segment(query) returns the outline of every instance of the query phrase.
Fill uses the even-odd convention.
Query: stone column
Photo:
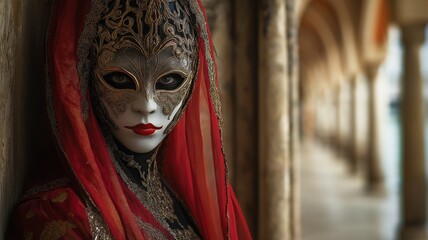
[[[337,129],[332,126],[337,126],[337,123],[339,119],[338,115],[337,106],[336,94],[334,86],[328,85],[328,89],[326,92],[326,103],[324,107],[327,111],[323,113],[323,122],[326,130],[327,136],[327,143],[331,145],[332,149],[334,150],[336,146],[337,134]],[[327,118],[330,116],[331,120]]]
[[[367,147],[366,149],[367,153],[367,157],[365,165],[366,167],[366,178],[367,190],[371,192],[381,192],[383,189],[383,176],[381,168],[380,156],[379,147],[379,134],[377,114],[376,82],[378,71],[378,65],[367,66],[366,72],[368,88],[368,126]]]
[[[235,142],[234,179],[233,186],[253,237],[257,237],[258,217],[258,190],[257,186],[258,182],[258,144],[258,122],[257,118],[258,114],[257,90],[258,68],[257,62],[258,50],[258,31],[256,27],[258,22],[257,17],[257,0],[234,0],[234,17],[233,21],[235,25],[234,30],[234,66],[235,98],[233,99],[235,104],[235,117],[234,121],[235,135]]]
[[[315,107],[317,102],[316,100],[317,98],[321,100],[319,100],[320,106],[315,108],[314,107],[316,126],[316,134],[317,140],[318,140],[325,144],[325,143],[329,143],[330,139],[330,135],[328,127],[325,122],[325,113],[329,111],[329,99],[327,98],[327,94],[323,93],[318,92],[312,100],[310,104]]]
[[[341,157],[343,152],[342,145],[342,139],[341,124],[342,118],[341,113],[342,115],[341,106],[342,102],[341,93],[341,84],[339,83],[333,88],[334,94],[334,105],[336,117],[336,123],[332,129],[335,131],[334,134],[334,144],[336,152],[338,157]]]
[[[290,142],[289,121],[289,94],[287,66],[286,5],[286,0],[260,0],[259,7],[259,100],[259,171],[259,230],[258,239],[277,240],[290,239],[290,173],[290,151],[289,146]]]
[[[287,34],[288,71],[289,81],[289,91],[290,135],[290,185],[291,189],[290,210],[290,239],[300,239],[301,232],[300,223],[301,220],[300,207],[301,198],[300,200],[300,149],[300,110],[303,105],[300,101],[299,92],[299,78],[298,74],[299,70],[298,61],[298,44],[297,31],[296,0],[287,0],[286,10]]]
[[[402,203],[402,214],[401,239],[428,239],[426,228],[427,213],[427,192],[426,173],[424,147],[424,123],[425,117],[424,112],[423,83],[420,66],[420,48],[424,41],[424,24],[402,27],[402,38],[404,49],[404,70],[401,115],[402,120],[403,152],[403,165],[402,172],[403,176],[402,183],[403,188]]]
[[[328,135],[327,143],[331,145],[332,149],[335,150],[337,137],[337,129],[333,127],[337,125],[338,118],[338,114],[336,106],[336,103],[337,105],[335,89],[330,85],[329,84],[328,89],[326,94],[327,99],[325,107],[327,109],[327,113],[323,112],[323,121],[326,131]],[[328,121],[328,116],[331,116],[331,121]]]
[[[16,149],[22,141],[17,135],[19,133],[18,110],[18,104],[20,104],[20,94],[22,82],[21,67],[21,44],[22,34],[21,30],[22,26],[22,7],[23,1],[0,1],[0,98],[0,199],[0,238],[4,237],[9,214],[20,193],[21,185],[24,173],[22,166],[22,158],[18,158],[19,153]]]
[[[357,81],[357,75],[351,76],[350,83],[350,119],[350,125],[349,148],[350,170],[351,174],[356,174],[358,170],[358,165],[359,165],[358,161],[357,146],[357,91],[356,87]]]
[[[335,113],[332,109],[334,106],[334,100],[332,100],[333,97],[329,93],[333,94],[330,88],[329,90],[323,93],[322,95],[323,99],[321,108],[316,110],[319,114],[320,124],[322,132],[322,135],[321,135],[323,143],[325,143],[329,145],[333,145],[334,143],[334,138],[332,130],[330,125],[328,121],[326,121],[326,115],[331,114],[333,117]],[[316,101],[314,101],[314,104],[316,104]],[[336,120],[332,120],[333,122]]]

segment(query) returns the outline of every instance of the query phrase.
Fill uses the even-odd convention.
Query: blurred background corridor
[[[422,1],[357,1],[338,4],[334,1],[309,1],[308,6],[304,11],[299,30],[300,84],[303,103],[301,154],[301,207],[302,211],[301,234],[302,239],[428,239],[426,223],[427,186],[426,143],[428,118],[426,113],[428,70],[428,29],[425,23],[428,16],[426,11],[427,3]],[[343,9],[338,10],[338,5],[342,5]]]
[[[254,239],[359,240],[428,239],[427,220],[428,138],[428,0],[204,0],[216,50],[223,109],[223,142],[229,168],[229,178],[246,217]],[[44,71],[46,28],[53,0],[0,1],[0,179],[0,236],[3,236],[6,221],[12,206],[21,194],[22,180],[33,154],[43,148],[43,136],[47,130],[39,128],[47,118],[36,109],[43,109],[45,75]]]
[[[346,159],[337,157],[334,152],[326,146],[321,145],[314,142],[305,141],[302,146],[302,157],[301,182],[302,194],[301,198],[302,216],[302,239],[323,240],[347,239],[351,240],[368,239],[395,239],[399,222],[399,214],[398,210],[399,204],[398,194],[395,189],[387,194],[373,193],[368,193],[364,191],[364,180],[359,176],[350,175],[345,163]]]

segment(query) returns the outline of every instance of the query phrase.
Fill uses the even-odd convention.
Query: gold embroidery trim
[[[75,225],[67,221],[51,221],[45,225],[44,229],[41,234],[40,237],[41,240],[56,240],[60,239],[66,235],[69,230],[76,227]]]
[[[42,185],[41,185],[34,187],[27,191],[23,197],[23,199],[33,196],[37,194],[49,191],[53,189],[66,186],[69,182],[70,182],[68,178],[60,178]]]
[[[225,211],[226,215],[226,231],[227,239],[230,239],[230,218],[228,209],[229,203],[228,181],[229,177],[229,172],[228,165],[224,150],[223,135],[223,120],[221,107],[220,96],[217,86],[216,81],[217,77],[215,69],[215,63],[211,54],[211,43],[209,38],[208,29],[207,23],[197,0],[190,0],[190,7],[191,11],[196,17],[196,21],[199,27],[200,35],[204,41],[205,59],[208,65],[208,72],[210,80],[210,93],[218,121],[218,126],[220,130],[220,136],[222,153],[224,157],[225,172],[225,179],[226,207]]]
[[[122,161],[126,162],[128,167],[134,168],[139,172],[141,179],[141,186],[134,183],[128,178],[116,161],[113,162],[119,174],[130,189],[137,197],[140,201],[153,215],[158,222],[168,230],[175,239],[185,240],[192,239],[201,239],[190,226],[184,227],[180,222],[174,211],[173,201],[166,188],[162,183],[155,159],[158,149],[156,151],[151,158],[147,160],[148,168],[147,174],[141,170],[141,165],[133,159],[133,156],[128,155],[115,148],[115,145],[109,145],[112,146],[114,151],[118,153]],[[168,222],[173,222],[178,224],[179,228],[175,229],[171,228]]]
[[[142,221],[140,217],[135,216],[136,220],[137,218],[137,223],[141,230],[142,228],[147,235],[148,235],[149,239],[162,240],[166,240],[168,239],[162,232],[155,228],[150,224]]]
[[[86,203],[86,210],[89,222],[92,238],[94,240],[111,240],[113,239],[107,225],[104,220],[100,212],[99,211],[92,202],[88,201]]]

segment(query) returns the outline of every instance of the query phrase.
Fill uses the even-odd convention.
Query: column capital
[[[424,44],[425,38],[425,31],[426,23],[414,23],[416,24],[406,25],[402,25],[401,27],[402,33],[402,37],[401,37],[404,44],[415,45],[415,44],[420,45]]]

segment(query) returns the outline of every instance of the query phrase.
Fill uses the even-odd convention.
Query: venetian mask
[[[117,0],[111,2],[109,10],[104,13],[102,19],[98,25],[98,36],[94,44],[95,53],[97,61],[94,70],[94,85],[96,96],[104,109],[98,113],[108,115],[103,118],[108,119],[110,131],[119,142],[130,150],[139,153],[149,152],[156,148],[175,124],[186,104],[193,85],[197,60],[195,34],[191,21],[189,10],[183,3],[173,0],[133,0],[121,1]]]

